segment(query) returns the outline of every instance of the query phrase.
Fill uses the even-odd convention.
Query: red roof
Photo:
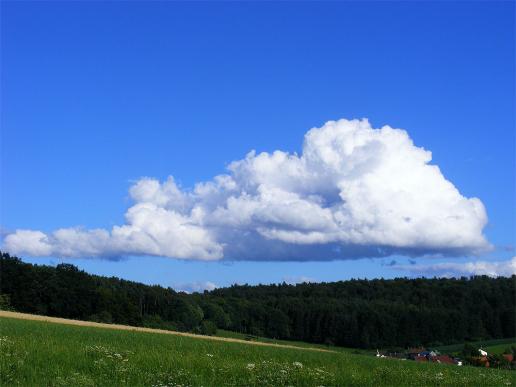
[[[490,364],[487,357],[485,356],[480,356],[478,357],[473,357],[474,360],[481,366],[489,367],[490,365]]]
[[[421,362],[426,362],[429,360],[424,356],[417,356],[413,359],[416,361]]]
[[[513,362],[514,361],[514,357],[513,354],[503,354],[503,357],[510,362]]]
[[[449,364],[455,364],[454,360],[449,356],[447,355],[438,355],[433,357],[430,359],[434,362]]]

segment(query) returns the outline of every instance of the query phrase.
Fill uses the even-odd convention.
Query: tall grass
[[[44,322],[0,318],[0,385],[51,386],[284,386],[356,386],[360,385],[413,386],[433,385],[492,386],[506,386],[515,384],[515,373],[507,371],[429,364],[418,364],[414,362],[377,358],[340,352],[316,352],[307,350],[257,346],[250,344],[211,341],[192,338],[159,334],[62,325]]]

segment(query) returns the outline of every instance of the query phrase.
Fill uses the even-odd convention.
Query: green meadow
[[[499,339],[478,341],[469,343],[475,347],[482,348],[491,354],[502,354],[506,349],[510,349],[512,346],[516,346],[516,338],[508,338],[506,339]],[[464,343],[445,346],[440,346],[436,348],[440,351],[446,353],[459,353],[464,347]]]
[[[225,342],[155,333],[125,331],[5,318],[0,318],[0,385],[45,386],[283,386],[413,386],[436,385],[465,386],[506,386],[515,384],[515,373],[510,371],[429,364],[418,364],[414,362],[379,358],[345,352],[323,352],[300,348],[296,349],[264,346],[243,343]]]
[[[241,333],[218,329],[216,335],[218,337],[231,338],[253,342],[257,342],[275,344],[293,346],[303,348],[311,348],[340,352],[352,353],[371,354],[375,355],[376,351],[370,350],[365,350],[320,344],[309,343],[300,341],[273,339],[264,337],[252,336]]]

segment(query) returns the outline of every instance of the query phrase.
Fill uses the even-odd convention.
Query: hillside
[[[233,286],[199,294],[179,293],[170,288],[146,285],[120,279],[91,275],[66,263],[56,267],[32,265],[3,253],[0,259],[0,292],[4,306],[21,312],[84,320],[211,334],[221,329],[257,336],[355,348],[402,347],[421,345],[435,346],[481,340],[509,338],[516,336],[515,306],[516,278],[499,278],[479,277],[456,279],[428,279],[354,280],[330,283],[287,285]]]
[[[60,386],[199,386],[203,385],[230,386],[274,386],[285,385],[308,386],[408,385],[505,386],[514,384],[514,373],[508,371],[439,365],[378,358],[341,352],[328,352],[255,345],[175,335],[58,324],[49,322],[23,320],[0,317],[2,329],[0,340],[0,384],[30,386],[37,385]]]
[[[268,341],[268,339],[252,340],[247,340],[243,337],[210,336],[184,332],[157,329],[116,324],[110,324],[87,321],[67,319],[8,311],[4,311],[0,310],[0,318],[34,321],[74,326],[99,328],[104,329],[161,334],[192,338],[204,340],[239,343],[239,344],[286,348],[326,352],[336,352],[326,348],[321,348],[320,346],[307,344],[308,343],[276,342]]]

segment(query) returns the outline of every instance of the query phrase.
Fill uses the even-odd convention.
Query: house
[[[490,364],[487,356],[477,356],[479,357],[475,357],[471,358],[472,363],[477,366],[489,368]]]
[[[432,362],[442,364],[453,364],[459,366],[463,366],[463,361],[460,359],[452,357],[448,355],[441,355],[439,351],[429,349],[419,348],[413,348],[408,350],[406,355],[408,359],[419,362]],[[482,359],[477,361],[482,361],[482,366],[489,366],[484,363]],[[477,359],[481,359],[485,357],[481,357],[480,357]],[[487,361],[487,356],[484,360]]]

